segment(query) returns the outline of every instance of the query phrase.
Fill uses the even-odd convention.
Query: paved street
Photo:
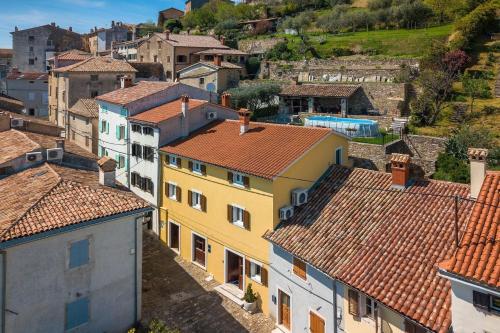
[[[166,322],[169,327],[179,329],[183,332],[242,332],[269,333],[273,328],[273,322],[261,313],[251,315],[232,302],[226,299],[212,289],[218,284],[214,281],[205,282],[206,272],[175,256],[174,252],[162,245],[152,236],[144,233],[143,289],[143,321],[147,322],[154,317]]]

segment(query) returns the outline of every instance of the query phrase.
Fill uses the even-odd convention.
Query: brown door
[[[324,333],[325,331],[325,323],[323,319],[313,312],[310,312],[310,332],[313,333]]]
[[[205,267],[205,239],[195,235],[194,238],[195,242],[194,247],[195,245],[194,261],[201,265]]]
[[[239,273],[238,280],[238,285],[239,289],[243,290],[243,258],[238,256]]]
[[[291,326],[290,327],[291,320],[290,299],[289,295],[288,295],[280,290],[279,293],[279,324],[280,324],[289,330]]]
[[[180,249],[179,244],[180,246],[179,237],[179,226],[175,224],[171,223],[170,224],[170,228],[169,232],[170,240],[170,246],[171,248],[176,250],[179,251]]]

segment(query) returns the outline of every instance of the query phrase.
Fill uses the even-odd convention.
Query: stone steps
[[[235,303],[239,306],[242,307],[244,302],[243,303],[244,292],[237,288],[237,287],[230,284],[223,284],[214,288],[215,291],[234,302]]]

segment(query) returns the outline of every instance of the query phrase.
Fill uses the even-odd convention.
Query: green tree
[[[477,98],[487,98],[491,97],[490,88],[487,81],[482,78],[473,77],[472,75],[467,72],[461,78],[463,88],[465,92],[470,98],[470,109],[472,114],[474,110],[474,103]]]
[[[248,86],[235,88],[228,90],[232,97],[232,103],[235,108],[247,108],[253,112],[259,109],[271,106],[276,104],[276,98],[281,90],[280,86],[278,84],[270,83],[261,83]]]

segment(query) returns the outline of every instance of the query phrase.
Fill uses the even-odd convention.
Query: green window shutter
[[[121,110],[121,116],[122,116],[126,117],[127,115],[127,109],[123,108]]]
[[[128,140],[128,128],[129,127],[125,126],[124,131],[124,136],[125,140]]]
[[[118,125],[116,125],[115,129],[116,135],[116,139],[120,140],[120,126]]]
[[[109,122],[106,122],[106,134],[109,134]]]
[[[98,121],[98,132],[101,133],[102,131],[102,121]]]
[[[121,156],[117,153],[115,153],[115,160],[117,164],[117,167],[120,168],[119,161],[119,156]]]
[[[129,156],[125,155],[124,160],[124,164],[125,170],[128,170],[128,157]]]

